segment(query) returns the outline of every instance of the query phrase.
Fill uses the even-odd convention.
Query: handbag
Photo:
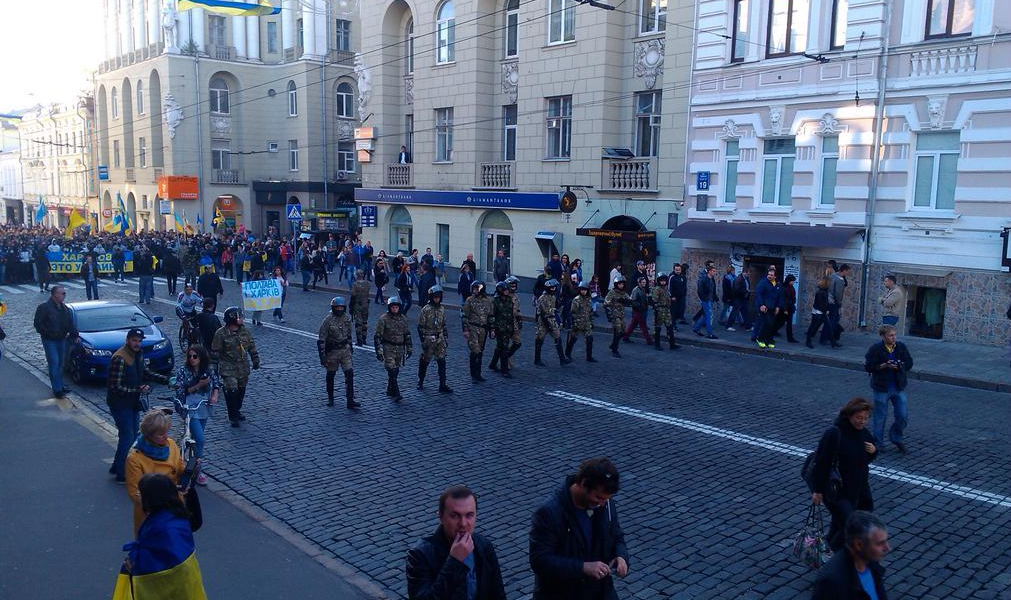
[[[802,562],[810,568],[816,570],[821,568],[831,558],[832,554],[824,534],[823,514],[819,506],[812,503],[809,508],[802,530],[795,536],[791,555]]]
[[[837,436],[835,457],[829,471],[828,484],[823,495],[826,502],[833,504],[837,501],[840,492],[842,488],[842,480],[838,465],[838,449],[841,442],[841,431],[836,427],[832,427],[837,431]],[[810,453],[806,458],[802,468],[801,474],[802,478],[807,484],[810,491],[814,493],[813,478],[813,473],[818,455],[817,450]]]
[[[192,532],[198,531],[203,523],[202,511],[196,489],[196,485],[190,485],[184,496],[184,504],[189,514],[189,520]]]

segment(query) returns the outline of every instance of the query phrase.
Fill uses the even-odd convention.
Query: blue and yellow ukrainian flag
[[[223,215],[219,207],[215,205],[215,215],[212,221],[212,228],[216,229],[218,227],[224,224],[225,220]]]
[[[120,232],[124,235],[130,236],[132,232],[132,228],[127,210],[119,192],[117,192],[118,209],[121,217],[120,222]]]
[[[112,600],[207,600],[195,551],[195,547],[188,522],[165,511],[147,517],[138,532],[137,540],[124,546],[124,550],[129,552],[130,570],[123,569],[118,576]]]
[[[224,0],[178,0],[178,11],[201,8],[209,12],[233,16],[262,16],[279,14],[281,9],[270,5],[269,0],[259,0],[256,4]]]

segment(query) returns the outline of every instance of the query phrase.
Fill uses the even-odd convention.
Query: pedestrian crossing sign
[[[287,220],[292,221],[302,221],[302,215],[301,208],[299,204],[289,204],[287,207]]]

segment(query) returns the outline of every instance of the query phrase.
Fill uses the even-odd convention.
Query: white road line
[[[22,284],[18,286],[18,287],[23,290],[29,292],[34,292],[38,291],[34,286],[26,284]]]
[[[73,289],[85,289],[85,285],[68,281],[62,281],[57,284],[62,285],[68,288]]]
[[[559,390],[545,393],[551,396],[576,402],[580,404],[650,421],[674,426],[702,434],[718,437],[804,459],[811,450],[775,441],[744,434],[662,414],[649,412]],[[871,474],[887,479],[935,490],[970,500],[974,500],[1011,509],[1011,497],[984,491],[872,464],[870,468]]]
[[[17,294],[22,294],[26,292],[14,286],[0,286],[0,292],[12,294],[16,295]]]

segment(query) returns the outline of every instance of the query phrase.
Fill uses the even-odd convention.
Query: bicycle
[[[208,400],[202,400],[195,406],[191,408],[177,398],[172,398],[173,402],[172,410],[183,416],[183,427],[177,443],[181,451],[185,466],[184,472],[180,479],[180,488],[185,490],[193,483],[198,481],[200,474],[200,459],[196,455],[196,440],[192,438],[191,423],[193,416],[202,406],[209,405]]]
[[[177,309],[177,316],[179,316],[181,323],[178,332],[178,343],[181,351],[185,353],[191,345],[199,344],[200,340],[200,336],[199,329],[196,324],[196,315],[182,312]]]

